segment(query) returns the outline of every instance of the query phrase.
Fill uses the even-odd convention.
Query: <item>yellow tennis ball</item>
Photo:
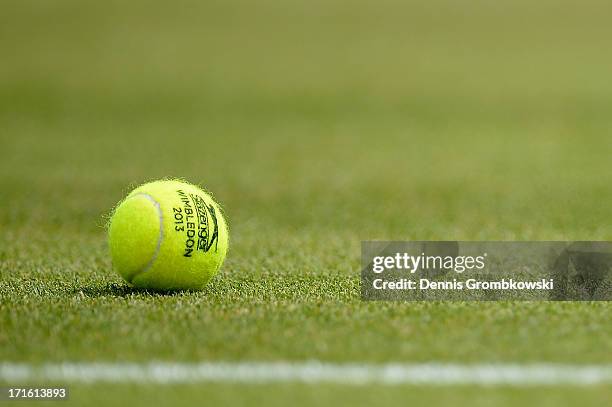
[[[218,271],[224,261],[228,248],[229,239],[228,228],[220,207],[209,195],[197,186],[177,180],[162,180],[145,184],[132,191],[116,208],[111,218],[108,237],[113,266],[126,281],[136,287],[162,291],[187,289],[194,290],[202,289]]]

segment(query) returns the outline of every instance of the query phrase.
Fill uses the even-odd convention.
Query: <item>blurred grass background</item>
[[[182,176],[205,185],[225,203],[236,228],[252,222],[277,228],[311,228],[334,233],[359,231],[359,238],[590,239],[609,237],[611,185],[610,157],[611,53],[604,52],[610,33],[607,2],[470,2],[325,1],[201,2],[71,2],[5,1],[0,19],[0,42],[4,61],[0,66],[0,118],[2,122],[2,182],[11,195],[2,222],[16,227],[26,222],[82,229],[113,204],[129,184],[166,176]],[[61,202],[61,211],[42,210],[48,201]]]
[[[366,239],[610,240],[612,212],[612,109],[611,3],[602,1],[317,1],[68,1],[2,0],[0,26],[0,360],[32,361],[93,360],[220,360],[445,361],[610,363],[612,351],[609,303],[519,304],[364,304],[359,301],[359,242]],[[133,185],[171,175],[207,186],[224,206],[232,226],[231,252],[222,273],[205,292],[160,296],[128,291],[111,269],[103,225],[112,207]]]

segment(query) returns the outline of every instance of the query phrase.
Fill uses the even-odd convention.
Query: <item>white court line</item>
[[[37,381],[82,382],[90,383],[103,382],[114,382],[157,383],[162,384],[212,382],[262,383],[285,383],[289,382],[318,383],[323,382],[358,385],[371,384],[454,385],[502,385],[523,386],[546,385],[585,385],[612,384],[612,365],[522,364],[439,364],[435,363],[419,364],[334,364],[314,361],[310,362],[246,363],[237,362],[171,363],[68,363],[35,365],[19,363],[0,363],[0,380],[8,382]]]

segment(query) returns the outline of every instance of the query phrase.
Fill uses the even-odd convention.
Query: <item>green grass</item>
[[[363,303],[359,297],[359,249],[361,239],[612,240],[612,176],[611,55],[607,50],[609,6],[598,2],[497,2],[293,1],[175,3],[59,1],[50,3],[3,1],[0,29],[0,362],[100,361],[301,360],[384,362],[395,361],[612,363],[612,328],[609,303]],[[113,273],[106,245],[105,217],[130,188],[144,181],[176,175],[208,187],[223,205],[231,223],[231,250],[221,273],[204,292],[163,295],[132,291]],[[517,405],[533,400],[552,404],[600,404],[610,396],[610,388],[538,390],[534,389],[410,388],[363,389],[339,386],[265,385],[168,386],[153,394],[146,386],[74,386],[72,398],[82,404],[110,395],[134,404],[155,394],[165,402],[207,399],[238,404],[270,397],[270,404],[356,401],[368,400]]]

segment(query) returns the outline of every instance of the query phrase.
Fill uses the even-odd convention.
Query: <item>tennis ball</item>
[[[133,190],[115,209],[111,218],[108,233],[109,243],[113,266],[124,279],[134,287],[163,291],[188,289],[193,290],[202,289],[218,271],[224,261],[228,247],[228,227],[219,206],[208,194],[198,187],[188,183],[176,180],[162,180],[145,184]]]

